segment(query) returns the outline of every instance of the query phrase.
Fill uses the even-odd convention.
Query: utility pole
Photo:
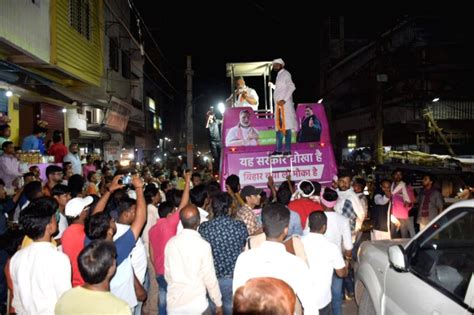
[[[383,147],[383,97],[383,83],[388,81],[388,78],[386,74],[378,74],[377,72],[376,77],[377,84],[376,89],[376,97],[375,104],[376,108],[375,123],[375,142],[376,164],[383,164],[383,156],[384,152]]]
[[[193,152],[193,122],[192,93],[192,81],[193,71],[191,65],[191,56],[187,56],[187,67],[185,72],[187,80],[186,108],[186,113],[187,143],[186,149],[187,155],[187,163],[188,169],[193,170],[193,161],[194,157]]]

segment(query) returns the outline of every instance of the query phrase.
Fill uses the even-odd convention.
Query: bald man
[[[197,231],[197,229],[200,224],[200,217],[198,209],[193,205],[188,205],[183,208],[180,213],[180,217],[183,227],[182,232],[176,236],[170,239],[165,249],[165,278],[168,284],[167,291],[167,310],[169,314],[183,313],[198,314],[211,314],[211,309],[206,296],[207,291],[212,301],[216,306],[216,314],[223,315],[221,293],[219,287],[214,267],[211,246],[203,239]]]
[[[234,314],[274,314],[278,315],[295,314],[296,296],[292,288],[285,282],[279,279],[268,277],[262,277],[260,278],[254,278],[249,280],[235,292],[234,299]]]

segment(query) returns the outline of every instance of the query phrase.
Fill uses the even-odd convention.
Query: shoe
[[[291,154],[291,151],[287,151],[283,153],[283,156],[291,156],[292,152]]]
[[[281,156],[282,154],[282,152],[275,151],[271,153],[271,156]]]
[[[353,300],[355,295],[353,294],[355,293],[348,293],[346,294],[345,295],[345,300],[349,300],[347,301]]]

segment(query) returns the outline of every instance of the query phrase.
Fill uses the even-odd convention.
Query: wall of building
[[[27,54],[47,63],[50,61],[50,0],[33,1],[29,0],[4,0],[1,2],[0,17],[0,40],[4,40],[9,42]]]
[[[101,77],[103,73],[103,37],[104,31],[103,6],[103,2],[99,0],[94,0],[90,1],[90,36],[89,40],[70,25],[69,9],[70,1],[62,0],[51,0],[51,63],[80,80],[95,86],[99,86],[101,82]]]

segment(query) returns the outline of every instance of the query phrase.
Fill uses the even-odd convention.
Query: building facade
[[[378,148],[397,150],[417,150],[432,153],[464,155],[473,154],[472,121],[474,117],[474,91],[468,84],[473,74],[472,48],[469,42],[472,30],[462,22],[445,17],[404,17],[395,22],[393,26],[381,30],[369,38],[347,38],[346,30],[351,27],[343,17],[327,18],[322,29],[320,91],[332,123],[332,133],[337,156],[342,160],[374,159]]]

